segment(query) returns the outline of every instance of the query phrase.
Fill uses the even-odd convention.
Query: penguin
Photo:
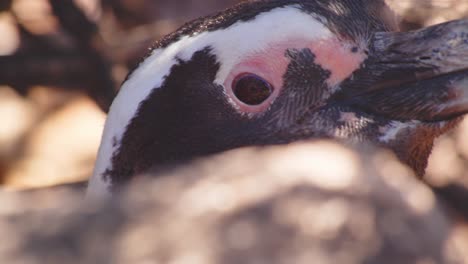
[[[146,57],[127,77],[109,110],[94,171],[88,186],[88,197],[107,197],[120,189],[134,177],[152,168],[180,162],[240,147],[276,145],[311,139],[332,139],[356,143],[368,143],[391,150],[419,176],[423,175],[435,138],[453,128],[468,110],[468,59],[468,39],[468,20],[455,21],[411,32],[400,32],[394,15],[383,0],[258,0],[244,2],[217,14],[192,21],[157,42]]]

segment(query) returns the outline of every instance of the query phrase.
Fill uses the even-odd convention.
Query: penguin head
[[[399,33],[393,16],[382,0],[264,0],[246,2],[213,16],[202,18],[187,24],[158,42],[148,55],[124,82],[109,111],[94,173],[89,186],[90,195],[99,195],[117,189],[134,176],[154,167],[186,160],[244,146],[282,144],[314,138],[330,138],[356,142],[368,142],[392,149],[404,161],[419,173],[423,173],[434,138],[452,127],[468,108],[468,62],[459,59],[468,53],[467,21],[460,21],[413,32]],[[450,36],[453,44],[445,44]]]

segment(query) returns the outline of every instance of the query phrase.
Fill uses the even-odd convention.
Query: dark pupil
[[[258,105],[265,101],[271,94],[272,90],[270,84],[264,80],[257,76],[253,75],[247,75],[240,77],[236,82],[235,80],[233,91],[236,97],[241,101],[246,104],[251,105]]]

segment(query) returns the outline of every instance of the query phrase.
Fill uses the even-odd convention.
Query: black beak
[[[395,120],[419,120],[429,122],[449,120],[468,113],[468,20],[458,20],[410,32],[379,32],[374,34],[370,45],[369,56],[364,65],[342,84],[342,90],[336,95],[335,99],[368,112],[381,115]]]

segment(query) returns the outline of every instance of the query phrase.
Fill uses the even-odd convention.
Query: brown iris
[[[236,97],[242,102],[248,105],[258,105],[262,103],[269,98],[273,91],[272,85],[262,78],[254,74],[247,73],[249,74],[243,74],[237,77],[233,82],[233,92]]]

